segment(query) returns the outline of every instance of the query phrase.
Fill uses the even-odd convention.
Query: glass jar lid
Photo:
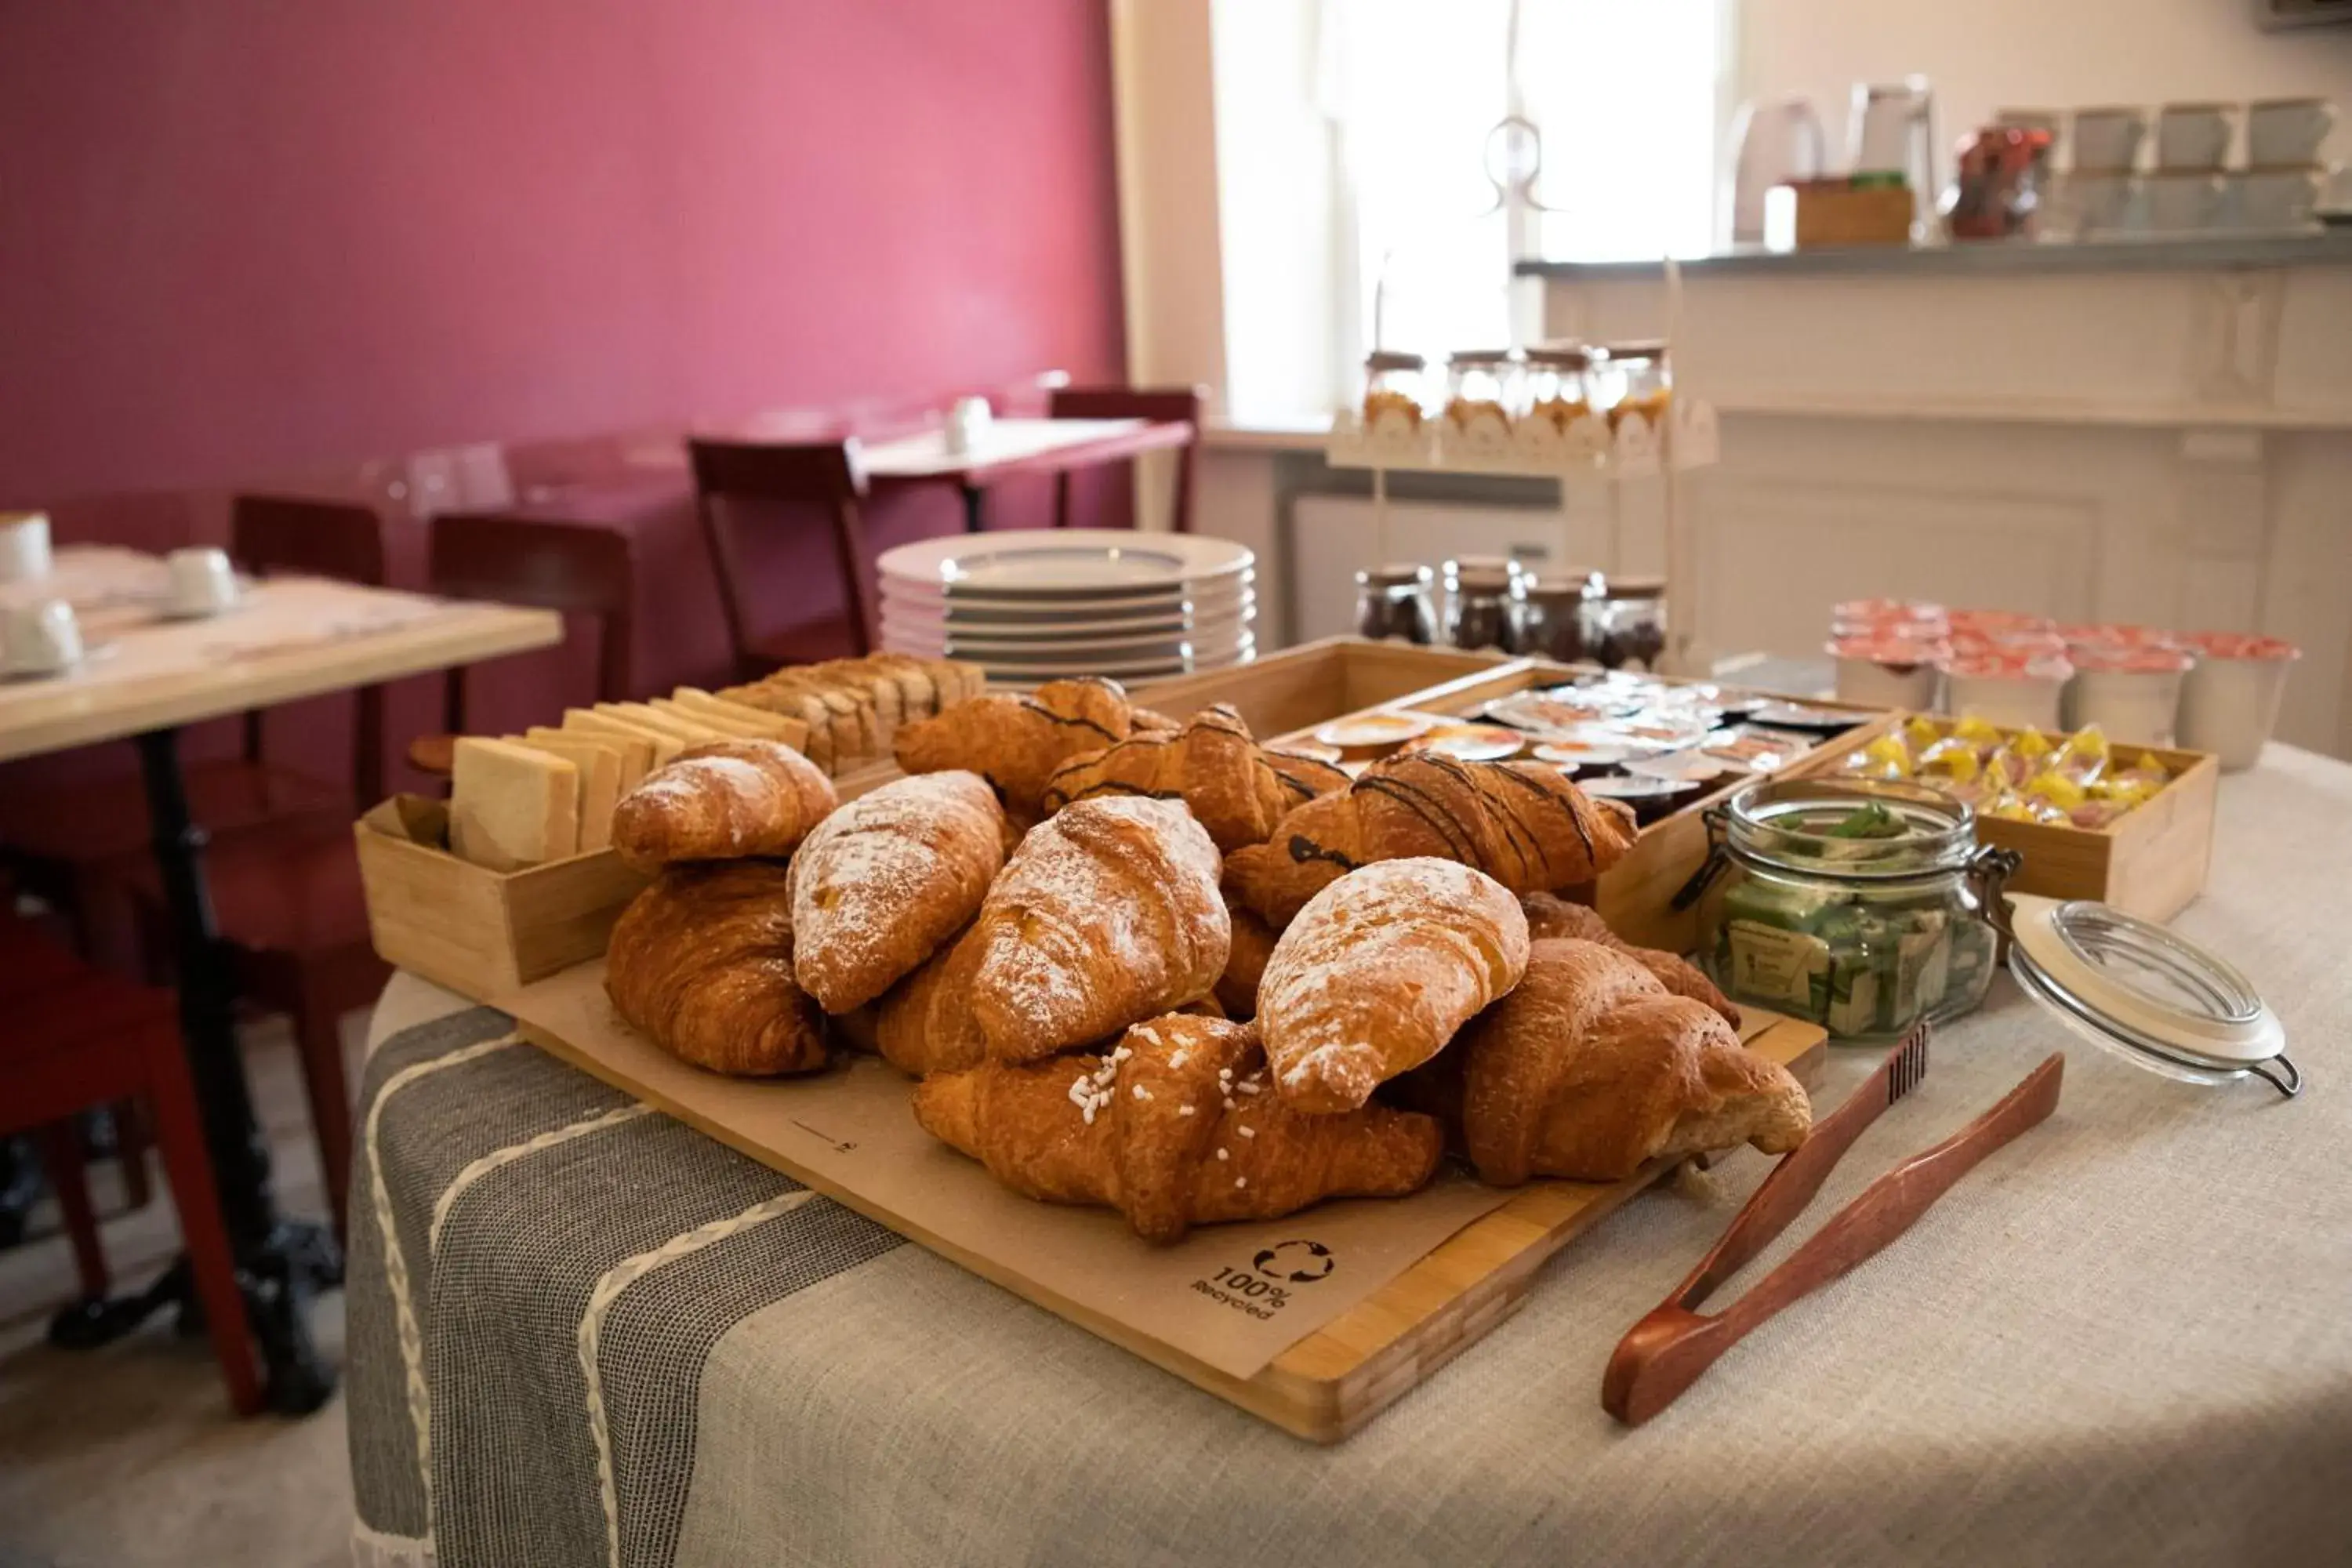
[[[1388,588],[1424,586],[1431,583],[1433,573],[1425,563],[1393,563],[1358,572],[1355,576],[1360,586]]]
[[[1505,365],[1510,363],[1514,356],[1514,351],[1507,349],[1455,350],[1449,357],[1450,364],[1458,367],[1488,367]]]
[[[1368,354],[1365,362],[1367,372],[1419,371],[1425,368],[1425,358],[1419,353],[1391,350],[1376,350]]]
[[[1604,596],[1612,600],[1640,600],[1663,598],[1667,583],[1664,577],[1645,576],[1619,576],[1606,580]]]
[[[1591,352],[1581,344],[1534,346],[1524,351],[1523,357],[1528,365],[1577,370],[1588,369],[1592,360]]]
[[[2291,1098],[2302,1089],[2301,1073],[2284,1054],[2284,1026],[2236,967],[2177,934],[2098,902],[2056,900],[2020,894],[2008,897],[2005,925],[2011,938],[2010,967],[2020,985],[2079,1037],[2142,1068],[2179,1080],[2205,1084],[2227,1082],[2252,1073]]]
[[[1667,358],[1668,345],[1664,339],[1622,341],[1600,346],[1599,353],[1606,359],[1612,362],[1643,361],[1663,362]]]

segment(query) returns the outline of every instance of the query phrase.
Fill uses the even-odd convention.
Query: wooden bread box
[[[512,872],[498,872],[460,859],[446,848],[447,810],[444,802],[403,794],[378,805],[353,825],[373,947],[381,958],[475,1000],[483,1000],[604,954],[614,922],[649,879],[624,865],[612,849],[596,850]]]

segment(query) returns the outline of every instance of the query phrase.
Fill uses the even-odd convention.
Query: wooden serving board
[[[965,1226],[954,1234],[916,1214],[932,1180],[990,1180],[966,1162],[909,1184],[907,1162],[940,1152],[936,1144],[894,1156],[883,1180],[859,1181],[853,1162],[831,1161],[799,1117],[780,1115],[794,1086],[719,1079],[688,1069],[655,1050],[573,1039],[526,1023],[525,1037],[581,1069],[836,1200],[1024,1299],[1299,1436],[1324,1444],[1342,1439],[1433,1373],[1516,1310],[1537,1269],[1569,1241],[1673,1168],[1664,1161],[1613,1186],[1552,1181],[1536,1182],[1459,1228],[1326,1324],[1282,1350],[1251,1376],[1234,1376],[1115,1308],[1078,1301],[1015,1259],[1034,1253],[1038,1226],[1065,1227],[1074,1246],[1097,1246],[1108,1268],[1138,1245],[1104,1215],[1011,1202],[999,1231]],[[1825,1054],[1823,1031],[1800,1021],[1751,1010],[1743,1034],[1750,1047],[1811,1085]],[[1391,1205],[1343,1204],[1354,1224]]]

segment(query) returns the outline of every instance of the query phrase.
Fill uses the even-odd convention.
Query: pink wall
[[[0,498],[31,498],[212,483],[457,441],[614,430],[777,405],[924,397],[1065,365],[1082,378],[1118,373],[1120,351],[1107,27],[1100,0],[415,0],[281,5],[272,0],[77,0],[0,5]]]

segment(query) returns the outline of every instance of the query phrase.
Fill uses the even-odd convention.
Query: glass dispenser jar
[[[1662,339],[1613,343],[1605,347],[1597,380],[1604,382],[1609,424],[1613,432],[1629,414],[1641,414],[1655,427],[1663,426],[1671,401],[1671,377],[1667,361],[1667,346]]]
[[[1559,345],[1528,349],[1524,355],[1524,384],[1528,416],[1545,418],[1564,433],[1576,419],[1586,416],[1591,410],[1591,390],[1589,384],[1592,363],[1591,353],[1581,345]]]
[[[1445,417],[1456,430],[1466,436],[1484,432],[1507,437],[1520,405],[1521,380],[1518,368],[1509,350],[1461,351],[1450,356]]]
[[[1401,420],[1407,429],[1418,431],[1423,422],[1426,379],[1426,364],[1423,355],[1382,349],[1367,355],[1362,410],[1363,426],[1368,434],[1376,430],[1385,418],[1391,426]]]
[[[1411,563],[1393,563],[1356,574],[1357,595],[1356,634],[1366,638],[1402,641],[1419,646],[1433,646],[1438,641],[1438,620],[1432,590],[1433,574],[1429,566]]]

